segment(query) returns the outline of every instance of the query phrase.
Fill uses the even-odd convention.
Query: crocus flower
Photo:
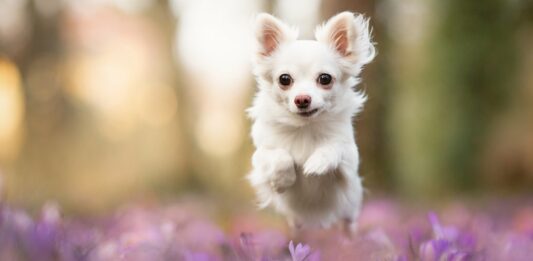
[[[291,255],[292,261],[316,261],[320,260],[318,252],[313,252],[310,247],[310,246],[299,243],[295,247],[293,241],[290,241],[289,246],[289,250]]]

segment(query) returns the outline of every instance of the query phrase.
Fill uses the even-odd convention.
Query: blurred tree
[[[24,90],[25,109],[26,113],[24,125],[26,130],[25,137],[26,141],[22,149],[21,157],[17,160],[17,168],[6,177],[7,192],[12,200],[19,202],[42,204],[43,191],[51,192],[59,189],[51,181],[49,174],[63,173],[61,166],[50,164],[50,159],[56,156],[56,141],[63,135],[59,127],[68,121],[68,104],[64,98],[58,91],[61,87],[62,82],[59,76],[58,64],[62,58],[61,45],[59,38],[59,15],[46,16],[39,13],[34,1],[27,1],[24,7],[26,14],[25,18],[28,26],[24,28],[26,37],[17,52],[9,54],[21,72],[22,85]]]
[[[20,76],[19,72],[15,65],[10,61],[4,58],[0,57],[0,177],[2,170],[10,172],[14,161],[18,156],[23,141],[24,127],[23,129],[24,113],[24,102]]]
[[[510,97],[509,106],[505,106],[503,113],[496,115],[483,146],[481,155],[482,159],[479,164],[483,178],[482,183],[491,190],[498,189],[504,189],[512,193],[516,193],[520,187],[524,188],[528,191],[532,191],[533,179],[533,119],[530,115],[533,115],[533,53],[530,48],[533,44],[533,1],[517,1],[509,13],[513,18],[513,39],[516,43],[517,61],[518,67],[517,88],[510,89],[506,95]]]
[[[159,193],[171,190],[174,196],[183,183],[183,162],[188,160],[181,132],[183,118],[175,112],[181,113],[183,103],[175,99],[182,99],[172,53],[171,38],[175,22],[164,2],[157,2],[134,15],[118,8],[113,2],[85,3],[74,4],[58,1],[50,1],[40,5],[44,6],[58,4],[53,13],[41,13],[36,1],[28,1],[24,7],[28,14],[26,18],[29,22],[27,44],[13,54],[8,53],[21,71],[25,93],[27,138],[15,170],[7,175],[6,182],[8,200],[24,205],[40,206],[44,200],[56,200],[68,210],[88,212],[108,208],[144,194]],[[106,129],[129,129],[109,134]],[[120,105],[118,117],[112,109]]]
[[[432,196],[439,195],[445,191],[469,190],[475,188],[480,174],[475,168],[480,148],[486,137],[487,129],[495,115],[507,104],[510,91],[517,85],[513,80],[517,54],[515,49],[512,5],[509,1],[497,0],[484,1],[482,5],[476,2],[455,0],[445,2],[433,1],[429,4],[422,1],[410,1],[419,6],[424,19],[418,23],[411,23],[410,26],[421,27],[426,36],[417,38],[416,48],[405,55],[399,55],[402,64],[407,65],[408,74],[400,77],[399,87],[394,96],[389,132],[394,142],[395,167],[400,178],[400,186],[406,193],[417,197],[421,194]]]

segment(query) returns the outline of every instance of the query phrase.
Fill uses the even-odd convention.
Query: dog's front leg
[[[277,192],[281,193],[294,184],[296,180],[296,176],[293,157],[284,149],[274,149],[258,148],[254,154],[252,159],[252,163],[255,169],[258,169],[266,182],[268,182],[272,189]]]
[[[309,157],[304,164],[304,168],[303,173],[306,175],[320,175],[325,174],[333,170],[337,169],[342,160],[342,151],[341,146],[337,146],[336,144],[326,144],[318,147]]]

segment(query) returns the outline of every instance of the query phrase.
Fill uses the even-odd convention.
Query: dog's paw
[[[296,175],[294,161],[291,155],[286,150],[280,149],[262,149],[255,151],[252,162],[254,166],[262,175],[266,180],[272,189],[274,191],[281,193],[294,184],[296,180]]]
[[[284,170],[280,170],[274,173],[271,177],[270,181],[270,185],[275,192],[281,193],[285,192],[287,188],[291,187],[295,183],[296,179],[296,174],[293,166],[289,168]]]
[[[286,151],[282,149],[258,149],[252,157],[252,163],[253,167],[265,173],[271,174],[276,172],[285,170],[290,168],[294,166],[294,161],[291,155]]]
[[[337,168],[339,164],[340,160],[336,155],[329,152],[325,150],[317,150],[310,156],[304,164],[303,171],[303,175],[319,175],[324,174],[328,172]]]

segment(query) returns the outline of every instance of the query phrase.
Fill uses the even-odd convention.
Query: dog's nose
[[[294,102],[299,109],[305,109],[309,107],[311,103],[311,97],[308,95],[298,95],[297,97],[296,95]]]

